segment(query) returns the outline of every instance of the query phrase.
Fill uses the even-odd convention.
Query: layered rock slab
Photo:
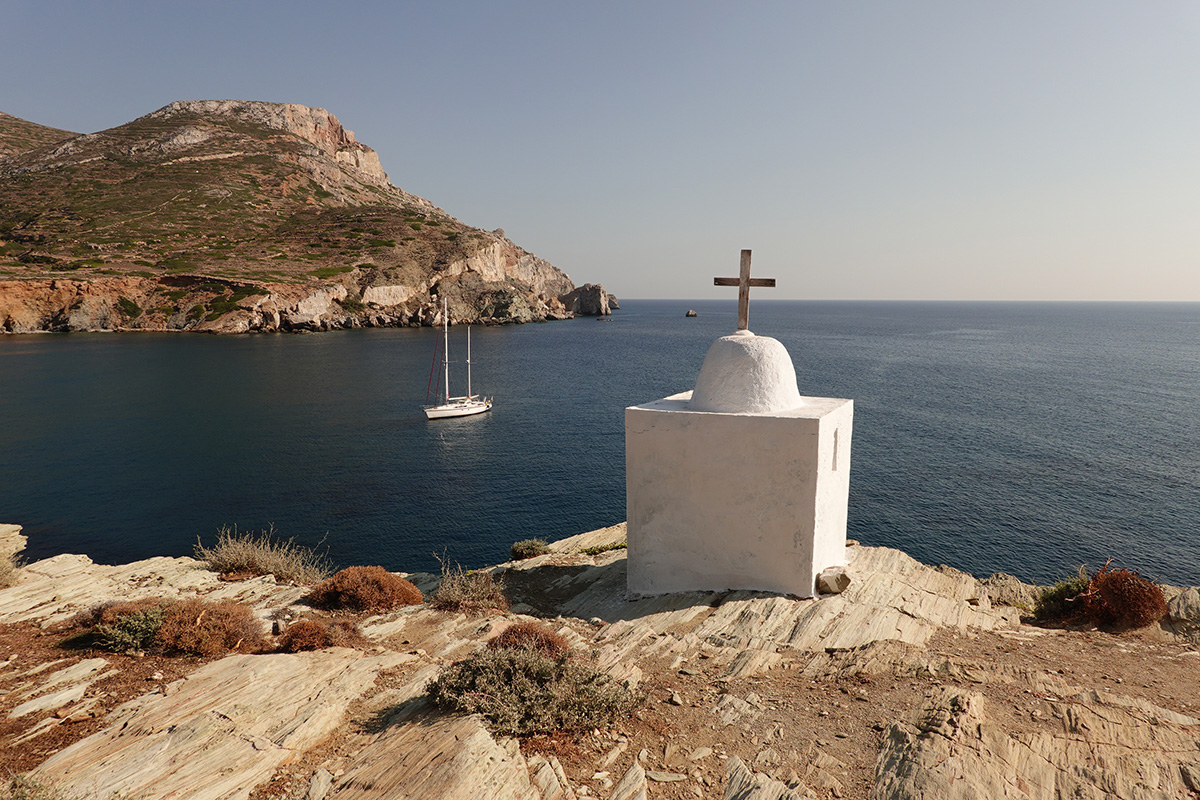
[[[35,777],[51,782],[79,798],[108,798],[120,796],[184,797],[205,800],[248,798],[254,787],[270,778],[276,768],[291,761],[342,724],[348,705],[372,686],[379,671],[411,661],[413,657],[391,652],[368,655],[343,647],[308,653],[265,655],[235,655],[209,664],[160,691],[144,695],[115,709],[103,730],[55,754],[35,770]]]
[[[1050,730],[1011,731],[994,719],[982,695],[946,686],[928,697],[909,722],[895,724],[889,729],[880,756],[871,800],[901,800],[930,797],[958,800],[1013,797],[1050,800],[1061,798],[1168,800],[1193,796],[1200,788],[1200,720],[1119,695],[1091,691],[1050,700],[1055,716]]]

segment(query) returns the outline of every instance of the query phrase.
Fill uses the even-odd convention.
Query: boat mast
[[[470,348],[470,326],[468,323],[467,332],[467,356],[466,361],[468,378],[467,383],[467,397],[469,400],[472,396],[471,389],[471,371]]]
[[[450,401],[448,362],[448,299],[443,296],[443,302],[444,308],[443,312],[444,334],[443,361],[445,385],[445,403],[448,405]]]

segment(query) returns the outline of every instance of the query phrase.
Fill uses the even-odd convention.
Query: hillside
[[[180,101],[110,130],[77,136],[5,115],[0,120],[0,254],[0,328],[9,331],[118,329],[244,331],[429,324],[436,314],[432,295],[446,295],[454,321],[530,321],[571,316],[557,298],[575,288],[565,273],[508,240],[501,229],[489,232],[465,225],[429,201],[392,186],[374,150],[362,144],[328,111],[298,105],[235,101]]]
[[[71,132],[44,126],[0,112],[0,158],[12,155],[41,146],[58,142],[78,135]]]

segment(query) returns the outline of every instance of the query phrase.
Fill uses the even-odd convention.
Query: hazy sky
[[[711,287],[713,275],[736,275],[740,248],[753,248],[755,275],[778,278],[774,298],[959,299],[1200,299],[1200,2],[1171,2],[636,2],[157,2],[5,0],[0,21],[0,110],[40,123],[86,133],[116,126],[178,99],[254,99],[324,106],[378,153],[394,184],[429,199],[469,225],[505,229],[512,240],[564,269],[576,283],[599,282],[620,297],[732,298],[732,290]]]

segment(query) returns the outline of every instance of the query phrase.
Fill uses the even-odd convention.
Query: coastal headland
[[[233,333],[431,325],[444,296],[454,322],[520,323],[608,313],[617,301],[595,283],[577,287],[562,270],[513,243],[502,229],[487,231],[466,225],[432,202],[392,185],[375,150],[360,142],[327,110],[292,104],[223,100],[176,102],[123,125],[97,133],[73,134],[0,113],[0,331],[15,333],[47,331],[185,331]]]
[[[192,558],[156,558],[110,567],[67,553],[24,566],[0,596],[3,767],[74,797],[366,798],[370,797],[575,799],[582,798],[785,798],[1193,798],[1200,789],[1200,593],[1166,588],[1170,612],[1161,624],[1126,633],[1036,627],[1023,620],[1033,589],[1006,575],[980,580],[951,568],[923,565],[896,549],[850,546],[847,590],[806,600],[753,592],[694,592],[627,601],[623,524],[551,542],[545,553],[485,570],[501,582],[512,609],[471,614],[438,610],[427,603],[353,616],[364,638],[356,645],[285,654],[270,647],[207,658],[71,649],[61,645],[78,613],[107,601],[155,598],[235,600],[249,606],[264,632],[296,620],[331,615],[304,602],[310,587],[280,583],[272,575],[226,580]],[[576,653],[645,698],[629,717],[568,737],[513,738],[491,733],[479,716],[449,714],[430,705],[425,689],[432,679],[518,622],[536,622],[558,632]],[[444,577],[418,573],[406,575],[427,597]],[[22,545],[17,526],[0,526],[7,552]]]

